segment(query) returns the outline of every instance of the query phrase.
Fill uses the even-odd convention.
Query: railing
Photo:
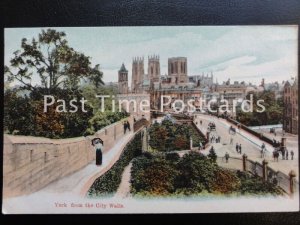
[[[264,135],[263,134],[251,129],[245,125],[240,123],[240,122],[237,121],[228,117],[226,117],[226,120],[231,123],[235,125],[240,127],[242,129],[248,132],[257,137],[263,141],[271,145],[274,145],[273,140],[272,140]]]
[[[295,180],[295,176],[296,176],[292,170],[288,175],[285,174],[280,171],[276,171],[268,166],[268,165],[267,161],[263,161],[263,164],[247,159],[247,155],[243,155],[243,158],[229,157],[230,158],[226,161],[225,157],[219,157],[217,158],[217,162],[220,167],[223,167],[229,169],[239,170],[251,173],[251,174],[256,175],[260,177],[264,180],[277,185],[278,186],[285,192],[290,195],[298,191],[299,183]]]
[[[134,122],[133,128],[134,126],[134,132],[135,132],[141,128],[141,127],[149,125],[150,123],[147,119],[143,118],[139,119],[138,121]]]

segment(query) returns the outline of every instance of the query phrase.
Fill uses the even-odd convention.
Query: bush
[[[278,195],[282,194],[282,192],[279,187],[272,183],[263,181],[264,180],[260,177],[256,176],[251,176],[248,174],[247,173],[238,171],[236,175],[240,178],[241,184],[239,191],[242,193],[240,194],[257,194],[255,195],[268,194]]]
[[[182,195],[187,196],[210,193],[217,194],[229,194],[233,193],[248,194],[256,194],[260,195],[270,193],[277,195],[282,193],[278,187],[271,183],[263,182],[261,178],[251,176],[247,173],[239,171],[236,172],[218,167],[218,165],[210,159],[200,153],[194,152],[190,152],[181,158],[175,153],[157,154],[152,154],[148,153],[134,159],[131,171],[131,193],[135,195],[150,196]]]
[[[190,138],[192,138],[194,147],[198,147],[200,140],[203,144],[204,141],[195,128],[191,125],[184,124],[180,125],[179,124],[175,124],[168,120],[163,120],[162,124],[155,123],[150,127],[149,131],[150,139],[149,144],[151,147],[153,149],[164,152],[178,150],[186,150],[190,148]]]
[[[177,180],[177,186],[180,188],[194,188],[195,192],[200,192],[205,189],[208,191],[211,191],[211,186],[215,176],[216,170],[217,172],[218,167],[215,163],[211,163],[207,158],[207,157],[200,153],[195,152],[191,152],[188,154],[184,155],[177,165],[178,171],[179,169],[180,174]]]
[[[121,182],[123,172],[125,167],[129,164],[132,159],[140,155],[141,155],[142,144],[141,139],[141,133],[139,133],[135,135],[134,139],[130,142],[128,144],[125,148],[119,159],[113,166],[110,170],[109,170],[103,175],[95,180],[95,181],[91,187],[88,192],[88,196],[92,197],[95,196],[109,195],[112,194],[117,191],[118,188]]]
[[[215,181],[213,182],[212,189],[215,193],[216,192],[227,194],[231,193],[238,190],[240,188],[241,184],[241,182],[234,172],[220,168],[215,174]]]
[[[131,192],[135,194],[136,193],[143,192],[144,194],[159,195],[165,195],[174,192],[175,188],[174,186],[174,182],[177,173],[175,169],[170,162],[167,161],[163,158],[157,157],[153,159],[155,160],[150,160],[146,158],[140,160],[144,162],[144,164],[141,164],[138,159],[133,162],[132,172],[133,171],[132,175],[131,184],[132,184],[131,188]]]
[[[209,154],[207,155],[210,160],[215,163],[217,159],[217,155],[213,147],[213,145],[209,151]]]

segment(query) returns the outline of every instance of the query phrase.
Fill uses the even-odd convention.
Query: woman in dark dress
[[[96,151],[96,164],[97,166],[101,166],[102,164],[102,157],[103,141],[99,138],[95,138],[97,139],[93,139],[92,143]]]

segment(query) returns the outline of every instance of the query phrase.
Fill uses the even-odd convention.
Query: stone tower
[[[157,55],[153,55],[155,56],[148,56],[148,75],[151,85],[154,82],[159,82],[160,78],[160,67],[159,56]]]
[[[141,92],[141,86],[143,81],[144,69],[144,58],[142,57],[135,57],[137,58],[133,58],[132,67],[132,78],[131,89],[132,93],[137,93]]]
[[[128,94],[128,71],[125,67],[124,63],[123,63],[119,71],[118,72],[118,90],[119,94]]]
[[[185,57],[175,57],[173,58],[169,58],[168,61],[168,75],[171,76],[171,82],[176,84],[180,83],[184,83],[188,82],[187,69],[187,58]]]

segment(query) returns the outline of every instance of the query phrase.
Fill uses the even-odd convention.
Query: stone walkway
[[[3,201],[3,212],[18,212],[22,213],[28,211],[32,212],[37,208],[43,207],[43,211],[46,207],[50,207],[48,202],[61,202],[65,199],[73,199],[80,198],[84,197],[90,186],[93,184],[94,180],[109,170],[118,159],[122,152],[123,148],[129,140],[133,137],[134,133],[132,132],[128,133],[118,140],[112,148],[103,154],[103,162],[102,166],[98,167],[96,166],[94,161],[78,171],[57,181],[51,183],[44,188],[36,192],[29,195],[22,196],[5,199]]]

